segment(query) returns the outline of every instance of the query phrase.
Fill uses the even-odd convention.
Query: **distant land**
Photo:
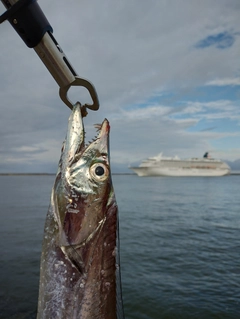
[[[26,173],[28,172],[24,173],[18,173],[10,172],[8,173],[0,173],[0,176],[39,176],[37,175],[42,176],[54,176],[57,174],[55,173]],[[129,172],[131,173],[124,172],[122,173],[114,173],[113,171],[112,175],[137,175],[134,173]]]
[[[13,176],[20,175],[18,176],[25,175],[30,175],[28,176],[34,175],[34,176],[38,175],[43,176],[48,175],[52,176],[50,175],[55,175],[55,173],[32,173],[24,172],[26,173],[22,172],[21,173],[15,172],[17,173],[13,172],[8,172],[10,173],[0,173],[1,176],[8,176],[15,175]]]

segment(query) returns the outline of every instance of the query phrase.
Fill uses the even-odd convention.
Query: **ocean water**
[[[142,178],[132,175],[114,175],[113,179],[115,191],[119,207],[120,225],[122,282],[125,315],[126,319],[209,319],[236,319],[240,317],[240,176],[184,178],[150,177]],[[48,207],[54,176],[0,176],[0,319],[31,319],[36,317],[38,291],[39,269],[43,228]]]

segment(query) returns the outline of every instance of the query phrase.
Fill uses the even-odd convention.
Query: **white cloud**
[[[171,112],[172,108],[167,106],[155,105],[157,106],[147,106],[140,108],[136,107],[132,109],[128,110],[126,110],[122,109],[121,112],[116,113],[115,116],[113,114],[113,117],[119,118],[120,117],[130,121],[134,119],[148,119],[154,117],[161,117],[167,115]]]
[[[204,119],[208,120],[227,119],[238,121],[240,121],[240,114],[239,101],[235,102],[228,100],[215,100],[217,101],[205,102],[191,102],[193,101],[185,102],[187,105],[180,108],[179,112],[175,111],[175,115],[187,116],[190,118],[197,120]]]
[[[240,79],[239,77],[237,78],[227,78],[217,79],[207,82],[206,85],[211,86],[229,86],[227,85],[233,86],[240,85]]]

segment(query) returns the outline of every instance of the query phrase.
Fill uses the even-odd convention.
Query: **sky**
[[[53,34],[79,76],[90,80],[97,90],[100,102],[100,110],[90,111],[84,121],[86,133],[90,141],[96,134],[92,124],[101,123],[105,117],[110,121],[111,129],[110,140],[111,163],[113,172],[131,172],[128,167],[136,165],[148,157],[162,153],[166,156],[193,157],[202,157],[207,150],[212,157],[232,161],[240,160],[240,4],[239,0],[90,0],[38,0],[39,4],[54,30]],[[56,173],[62,144],[65,137],[70,109],[60,100],[58,92],[59,87],[33,49],[29,49],[7,21],[0,25],[0,101],[1,105],[0,126],[0,173],[14,172],[27,173]],[[79,101],[83,104],[91,101],[85,89],[77,87],[70,90],[71,101]],[[0,15],[6,10],[0,2]]]

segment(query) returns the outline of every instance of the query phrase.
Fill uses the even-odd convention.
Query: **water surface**
[[[239,260],[240,240],[240,176],[184,178],[152,177],[141,178],[133,175],[126,176],[114,175],[113,180],[119,208],[120,220],[122,284],[126,319],[151,319],[230,318],[235,319],[240,316],[240,264]],[[54,176],[0,176],[0,232],[1,236],[0,247],[0,319],[31,319],[36,317],[40,257],[44,223],[48,207]]]

